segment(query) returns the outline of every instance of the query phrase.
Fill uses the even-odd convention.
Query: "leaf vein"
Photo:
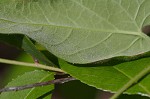
[[[118,68],[114,66],[113,67],[113,68],[124,75],[131,80],[133,78]],[[140,87],[148,94],[150,94],[150,91],[144,86],[139,82],[140,83],[137,83],[139,86]],[[136,82],[135,81],[135,83],[136,83]]]
[[[128,47],[114,54],[113,56],[116,54],[123,52],[127,50],[141,38],[136,38],[128,45],[130,46],[126,46]]]
[[[93,45],[89,47],[82,49],[79,50],[73,53],[67,55],[69,55],[70,56],[78,53],[84,50],[87,50],[95,47],[96,46],[97,46],[107,40],[112,36],[112,33],[110,33],[107,37]]]
[[[40,82],[47,78],[48,77],[54,73],[49,73],[51,74],[48,74],[39,81]],[[35,87],[31,89],[24,99],[28,99],[27,98],[30,94],[35,88]]]
[[[117,30],[119,29],[113,24],[109,21],[100,16],[94,11],[90,9],[85,6],[74,0],[72,0],[72,1],[83,8],[97,16],[98,18],[103,20],[112,26]]]

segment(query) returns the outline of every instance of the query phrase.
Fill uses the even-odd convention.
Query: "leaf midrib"
[[[20,24],[26,24],[33,25],[46,26],[58,27],[65,28],[69,28],[79,30],[93,31],[98,32],[108,33],[121,34],[130,35],[141,36],[139,37],[143,38],[145,37],[141,34],[143,33],[135,32],[131,31],[133,32],[130,31],[126,31],[116,30],[111,31],[113,30],[107,30],[109,29],[105,30],[96,29],[86,28],[81,27],[83,28],[76,27],[70,26],[65,25],[67,26],[60,25],[48,24],[33,23],[28,23],[18,22],[20,23],[9,20],[1,18],[0,19],[0,20],[7,21],[13,23],[15,23],[19,25]],[[5,27],[4,29],[6,29]]]

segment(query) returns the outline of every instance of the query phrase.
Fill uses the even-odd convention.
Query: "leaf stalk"
[[[58,68],[54,67],[41,64],[29,63],[25,62],[21,62],[13,60],[6,59],[0,58],[0,63],[10,64],[14,65],[18,65],[23,66],[32,67],[44,69],[49,70],[55,72],[57,72],[66,73],[66,72]]]

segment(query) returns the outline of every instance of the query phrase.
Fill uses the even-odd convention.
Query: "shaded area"
[[[68,63],[73,65],[75,65],[73,66],[84,67],[91,67],[106,66],[112,66],[127,62],[129,62],[137,60],[144,58],[146,58],[150,57],[150,51],[142,54],[141,54],[133,56],[123,56],[115,57],[108,59],[103,60],[91,63],[85,64],[76,64]]]
[[[53,98],[51,99],[94,99],[96,98],[97,90],[98,89],[89,86],[85,84],[80,82],[81,81],[71,81],[63,84],[59,84],[55,85],[55,91],[53,95]]]
[[[51,95],[54,90],[50,90],[52,91],[47,92],[41,96],[36,99],[42,99],[50,95],[50,93]]]
[[[20,53],[21,52],[17,49],[15,47],[6,45],[7,44],[0,43],[0,57],[2,58],[11,59],[15,59]],[[8,71],[12,68],[7,66],[9,65],[0,63],[0,79],[1,83],[0,81],[0,87],[3,87],[5,85],[5,81],[4,81],[7,76]]]
[[[149,36],[150,36],[150,25],[147,25],[143,27],[141,31],[145,34]]]

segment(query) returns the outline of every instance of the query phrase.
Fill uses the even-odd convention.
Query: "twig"
[[[76,79],[72,77],[68,77],[66,78],[62,78],[49,81],[37,83],[27,85],[19,86],[11,87],[0,89],[0,92],[4,92],[13,91],[17,91],[31,88],[36,87],[44,86],[54,84],[60,84],[74,80],[76,80]]]

